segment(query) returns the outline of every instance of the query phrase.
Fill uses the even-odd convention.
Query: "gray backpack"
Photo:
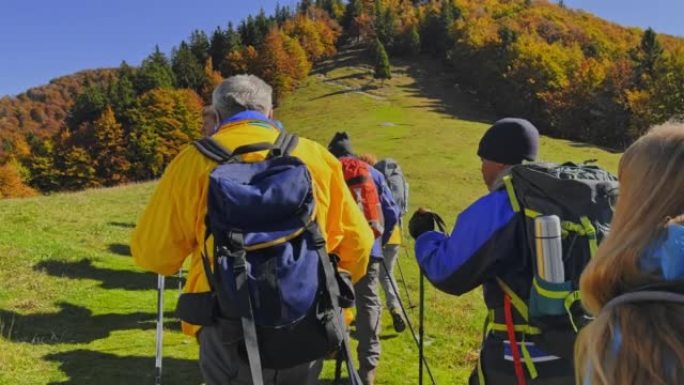
[[[563,164],[533,163],[514,167],[511,174],[503,179],[513,210],[524,215],[528,248],[531,254],[532,282],[530,293],[514,293],[505,282],[499,280],[499,284],[506,295],[511,297],[515,308],[531,327],[542,331],[537,334],[528,338],[549,352],[562,357],[572,357],[576,333],[586,322],[587,318],[580,304],[579,282],[581,274],[601,242],[608,233],[613,215],[613,205],[618,196],[619,186],[617,177],[594,165],[568,163]],[[563,260],[565,273],[565,282],[559,283],[549,282],[540,277],[536,247],[535,218],[541,215],[556,215],[561,219]],[[518,308],[521,303],[526,303],[527,307]]]
[[[402,213],[408,213],[408,202],[409,186],[399,165],[394,159],[386,158],[377,162],[374,167],[383,174],[390,189],[395,202],[400,208]]]

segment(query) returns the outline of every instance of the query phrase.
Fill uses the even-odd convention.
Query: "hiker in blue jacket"
[[[506,282],[518,293],[529,292],[533,272],[525,237],[524,217],[513,210],[503,180],[513,166],[536,159],[539,141],[538,131],[528,120],[507,118],[496,122],[484,135],[479,145],[478,154],[482,162],[482,176],[490,192],[461,212],[449,237],[440,232],[433,231],[435,225],[433,213],[421,208],[414,214],[409,223],[409,233],[415,240],[415,254],[422,271],[435,287],[450,294],[461,295],[483,285],[485,303],[493,314],[493,324],[505,325],[503,310],[504,293],[497,283],[496,276]],[[513,360],[504,330],[491,330],[483,342],[479,366],[470,378],[470,384],[515,384],[519,382],[514,371]],[[546,353],[531,345],[528,350],[539,376],[534,380],[528,379],[526,384],[565,385],[574,385],[573,366],[567,361]],[[521,334],[516,341],[526,341]]]
[[[376,239],[371,252],[368,269],[365,277],[355,284],[356,306],[357,311],[356,318],[356,327],[358,343],[357,351],[359,362],[359,374],[365,385],[370,385],[374,384],[375,372],[379,361],[381,349],[379,336],[381,320],[381,303],[379,293],[379,282],[380,266],[383,255],[383,247],[388,241],[399,219],[400,209],[393,200],[391,191],[388,186],[382,173],[369,165],[369,170],[378,193],[384,220],[384,230],[382,235]],[[329,151],[338,158],[349,157],[354,157],[350,140],[346,133],[337,133],[328,146]]]

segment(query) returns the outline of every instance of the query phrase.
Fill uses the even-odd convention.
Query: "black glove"
[[[427,209],[419,208],[412,216],[409,222],[408,229],[409,227],[409,233],[414,240],[424,233],[428,231],[433,231],[435,226],[435,218],[433,213]]]

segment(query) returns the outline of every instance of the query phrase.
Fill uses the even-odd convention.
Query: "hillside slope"
[[[340,44],[355,43],[378,52],[389,53],[391,61],[428,54],[449,66],[439,71],[459,81],[466,102],[478,95],[477,105],[490,105],[497,116],[520,114],[539,126],[543,134],[623,149],[653,125],[684,116],[684,39],[660,34],[651,29],[625,28],[582,11],[573,10],[549,0],[353,0],[306,1],[295,8],[277,7],[273,15],[262,12],[226,29],[218,28],[209,35],[196,29],[167,56],[157,48],[136,69],[124,63],[102,79],[84,83],[83,74],[59,79],[48,87],[33,89],[15,98],[0,99],[0,193],[4,197],[27,196],[27,185],[45,194],[154,179],[187,139],[199,135],[193,123],[201,118],[200,98],[206,103],[213,88],[222,78],[246,72],[259,76],[274,86],[277,99],[285,98],[308,77],[313,64],[335,55]],[[414,88],[425,95],[444,101],[439,108],[465,118],[482,118],[448,95],[457,89],[439,84],[430,65],[407,70],[409,75],[422,79]],[[356,79],[327,79],[330,86],[345,88]],[[163,108],[163,116],[175,115],[168,122],[156,115]]]
[[[16,139],[23,138],[28,134],[34,134],[43,138],[47,137],[53,134],[62,126],[75,99],[83,90],[85,84],[104,84],[111,75],[113,71],[109,69],[98,69],[81,71],[73,74],[53,79],[46,85],[32,88],[14,97],[6,96],[0,98],[0,160],[4,155],[3,151],[14,150],[12,146],[16,144]]]
[[[107,189],[0,202],[0,384],[152,384],[154,363],[155,275],[139,271],[131,262],[128,246],[130,231],[153,190],[154,182]],[[395,62],[393,79],[383,85],[371,81],[370,66],[360,63],[353,53],[322,64],[297,92],[287,99],[276,113],[288,129],[326,144],[335,131],[347,130],[357,151],[395,157],[403,167],[411,185],[411,207],[428,206],[440,212],[451,223],[460,210],[486,191],[481,180],[475,148],[491,117],[487,111],[480,110],[470,94],[463,94],[435,63],[423,58],[410,65]],[[484,311],[479,291],[460,298],[444,295],[429,287],[426,293],[426,353],[439,384],[463,384],[476,359]],[[376,384],[417,384],[417,351],[408,332],[396,336],[387,317],[383,321],[383,353]],[[177,322],[169,318],[165,338],[165,384],[198,385],[201,381],[196,363],[197,351],[195,342],[179,333]],[[554,161],[598,159],[600,164],[615,171],[618,156],[584,144],[542,138],[542,158]],[[410,255],[403,253],[399,261],[406,276],[412,302],[417,302],[418,271]],[[167,279],[166,308],[171,313],[177,297],[177,278]],[[325,378],[331,378],[332,364],[326,365]],[[410,313],[417,318],[417,308]]]

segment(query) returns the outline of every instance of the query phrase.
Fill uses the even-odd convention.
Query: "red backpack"
[[[371,166],[359,159],[352,157],[344,157],[340,159],[343,169],[345,180],[354,198],[367,220],[376,238],[380,237],[384,231],[384,218],[382,212],[379,194],[376,187],[371,174]]]

